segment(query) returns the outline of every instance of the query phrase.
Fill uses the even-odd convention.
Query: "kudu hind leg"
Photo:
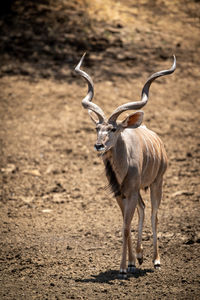
[[[162,196],[162,184],[163,180],[161,178],[160,180],[155,182],[152,185],[151,183],[150,190],[151,197],[152,213],[151,218],[153,237],[153,247],[154,251],[153,256],[153,260],[154,268],[156,269],[160,269],[160,258],[158,248],[157,232],[157,228],[158,220],[157,215],[161,200]]]
[[[137,208],[138,214],[138,236],[136,250],[136,256],[138,261],[140,265],[143,263],[143,254],[142,237],[143,226],[145,214],[145,205],[143,200],[140,194],[139,195],[138,204]]]

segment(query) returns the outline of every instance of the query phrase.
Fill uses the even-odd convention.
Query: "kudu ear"
[[[124,120],[122,121],[121,126],[124,128],[136,128],[140,126],[143,120],[144,111],[143,113],[143,111],[139,111],[130,115]]]
[[[97,115],[95,114],[96,113],[90,110],[88,110],[88,113],[91,119],[95,124],[96,126],[99,122],[99,119]]]

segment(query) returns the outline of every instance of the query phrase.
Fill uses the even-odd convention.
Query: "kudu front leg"
[[[135,265],[136,263],[136,258],[133,249],[131,235],[131,227],[130,230],[128,237],[128,272],[133,273],[134,273],[136,269]],[[122,213],[123,221],[124,219],[124,207],[126,204],[125,198],[124,200],[121,196],[117,196],[119,197],[116,197],[117,201]],[[124,271],[125,275],[126,275],[126,270],[125,273]]]
[[[135,268],[135,256],[133,253],[132,245],[131,240],[131,222],[134,214],[138,199],[138,194],[135,194],[131,196],[131,197],[123,199],[123,240],[122,253],[122,257],[120,267],[120,278],[125,279],[127,278],[127,271],[126,267],[127,257],[127,250],[129,250],[129,269],[131,268]]]

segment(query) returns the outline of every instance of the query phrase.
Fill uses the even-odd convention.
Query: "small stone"
[[[21,196],[20,199],[24,202],[28,204],[32,202],[34,199],[35,198],[30,196],[28,197]]]
[[[186,190],[182,190],[178,191],[172,194],[172,197],[175,197],[183,195],[188,196],[194,195],[194,193]]]
[[[42,212],[44,213],[48,213],[52,212],[52,209],[43,209]]]
[[[17,170],[16,166],[13,164],[6,164],[8,165],[4,168],[1,168],[1,172],[4,173],[8,174],[13,173]]]
[[[53,202],[58,203],[64,203],[65,201],[65,199],[62,193],[57,193],[53,195]]]
[[[31,169],[27,170],[24,170],[23,173],[26,174],[27,174],[40,177],[41,175],[38,169]]]

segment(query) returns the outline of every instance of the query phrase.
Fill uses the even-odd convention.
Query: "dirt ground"
[[[145,1],[49,1],[8,1],[8,6],[1,11],[0,22],[0,137],[1,149],[0,172],[0,299],[199,299],[200,247],[199,206],[200,195],[199,184],[200,141],[199,126],[200,96],[199,90],[200,74],[199,68],[200,46],[199,33],[200,1]],[[146,79],[153,73],[171,66],[173,53],[177,58],[177,69],[174,74],[157,80],[151,87],[149,104],[145,107],[145,125],[157,132],[165,143],[169,159],[169,164],[164,183],[163,199],[159,212],[159,241],[162,267],[160,271],[154,271],[152,261],[152,235],[150,223],[150,204],[148,192],[143,195],[146,203],[146,217],[143,236],[144,261],[135,274],[129,276],[127,280],[118,280],[118,274],[122,243],[122,220],[120,211],[113,196],[105,189],[106,183],[102,162],[93,149],[96,135],[93,125],[86,111],[81,107],[81,101],[87,91],[86,84],[72,71],[84,51],[88,52],[83,66],[93,78],[95,85],[95,101],[109,115],[118,105],[133,100],[140,100],[140,93]],[[132,234],[134,244],[136,239],[137,219],[136,214],[132,223]]]

